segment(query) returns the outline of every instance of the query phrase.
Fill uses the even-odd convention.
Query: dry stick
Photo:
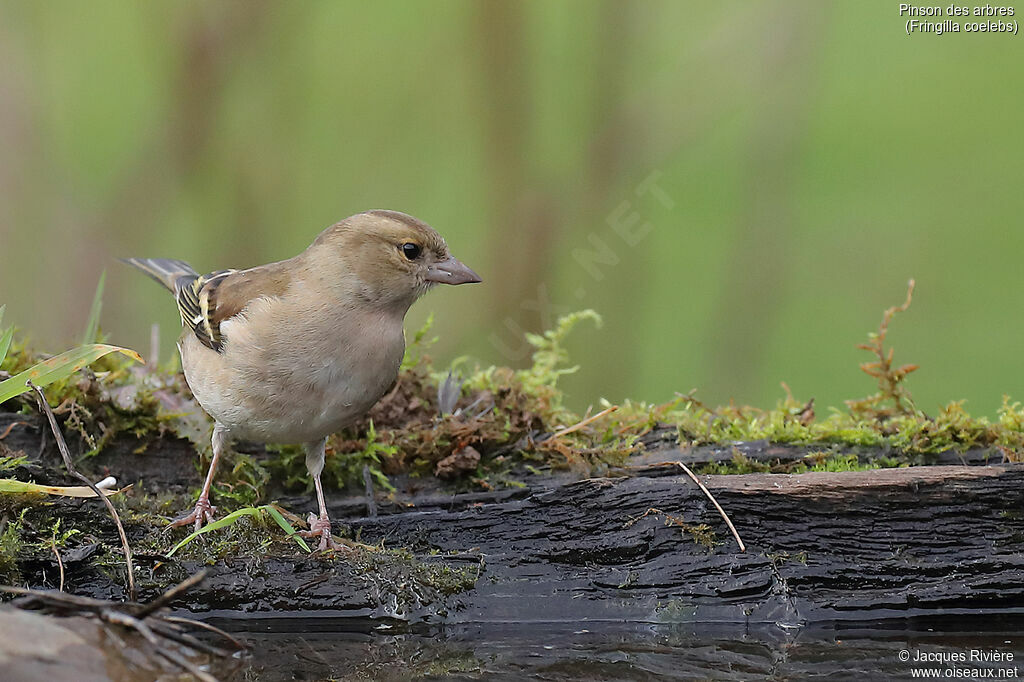
[[[240,649],[246,648],[239,640],[214,626],[187,618],[155,615],[145,605],[133,604],[121,605],[136,610],[132,612],[117,610],[118,605],[112,602],[64,593],[57,593],[10,586],[0,586],[0,591],[23,596],[21,600],[15,600],[14,605],[25,599],[69,614],[75,611],[86,612],[99,618],[104,622],[124,626],[135,630],[154,646],[157,654],[202,680],[215,679],[175,652],[162,646],[157,636],[188,647],[217,655],[227,655],[223,651],[196,639],[189,634],[181,631],[179,625],[204,629],[222,636]],[[199,581],[201,575],[192,577],[173,587],[161,596],[162,605]]]
[[[110,603],[100,600],[67,593],[57,593],[13,586],[0,585],[0,591],[11,594],[20,595],[34,602],[39,602],[53,607],[67,609],[75,607],[92,612],[97,612],[102,607],[108,607]]]
[[[41,411],[46,415],[55,438],[59,450],[69,474],[83,482],[95,493],[106,506],[115,523],[121,540],[126,562],[129,599],[136,600],[136,590],[131,549],[125,531],[118,514],[112,503],[102,491],[88,478],[75,469],[66,443],[58,426],[52,410],[49,405],[41,388],[29,381],[25,384],[34,391]]]
[[[671,462],[682,469],[699,487],[715,507],[731,531],[739,546],[741,552],[745,552],[746,548],[735,527],[726,513],[711,493],[693,472],[684,464],[680,461]]]
[[[222,658],[230,657],[231,652],[214,646],[198,639],[177,626],[166,622],[161,619],[155,619],[149,622],[150,628],[157,634],[164,638],[188,648]]]
[[[203,569],[183,581],[172,587],[148,603],[135,613],[136,617],[141,619],[146,617],[165,605],[178,596],[201,582],[206,578],[208,571]]]
[[[63,593],[65,578],[65,571],[63,563],[55,544],[55,536],[51,541],[51,548],[57,560],[60,575],[58,591]]]
[[[541,442],[546,442],[563,436],[576,431],[605,416],[617,410],[619,406],[612,406],[595,415],[589,417],[571,426],[556,432]]]
[[[239,640],[227,632],[208,623],[183,617],[165,615],[160,618],[168,623],[186,625],[206,630],[222,637],[228,640],[240,650],[246,649],[246,646]]]
[[[0,436],[0,441],[6,438],[16,426],[23,425],[28,425],[28,423],[23,421],[15,421],[10,424],[7,427]]]
[[[114,602],[66,593],[56,593],[20,587],[0,585],[0,591],[25,597],[52,607],[66,610],[79,609],[97,615],[112,611]],[[127,604],[126,606],[134,610],[128,614],[140,620],[152,617],[166,622],[204,629],[217,634],[230,641],[241,649],[246,648],[238,639],[218,628],[203,622],[184,617],[163,615],[154,615],[150,604]],[[207,574],[205,569],[199,573],[172,587],[166,592],[158,597],[158,606],[162,606],[199,582]]]
[[[133,629],[141,635],[153,646],[156,653],[204,682],[217,682],[216,678],[202,670],[179,654],[163,647],[153,630],[143,621],[127,614],[111,610],[104,610],[99,616],[105,621],[121,625]]]

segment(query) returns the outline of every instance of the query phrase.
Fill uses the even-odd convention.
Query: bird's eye
[[[421,248],[418,244],[411,243],[406,243],[401,246],[401,250],[406,258],[411,261],[415,260],[421,255]]]

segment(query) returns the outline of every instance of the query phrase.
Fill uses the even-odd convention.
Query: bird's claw
[[[309,526],[309,530],[305,531],[297,531],[300,536],[311,538],[319,538],[320,542],[318,547],[318,551],[334,550],[339,549],[339,545],[335,542],[331,533],[331,520],[325,515],[319,516],[311,512],[308,517],[307,522]]]
[[[214,514],[216,511],[216,507],[212,506],[206,497],[200,496],[192,512],[176,519],[169,524],[169,527],[179,527],[194,523],[195,532],[198,532],[204,524],[211,523],[214,519]]]

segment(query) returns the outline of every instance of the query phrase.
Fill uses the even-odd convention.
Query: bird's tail
[[[182,277],[188,277],[193,279],[199,275],[189,264],[183,261],[171,259],[123,258],[121,261],[137,268],[151,277],[173,293],[177,294],[176,282]]]

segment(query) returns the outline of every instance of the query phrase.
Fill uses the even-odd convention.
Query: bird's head
[[[438,283],[456,285],[483,281],[476,273],[450,254],[445,240],[429,225],[407,214],[388,210],[374,210],[349,217],[324,231],[310,247],[310,252],[321,261],[329,260],[342,270],[338,275],[350,285],[350,291],[367,302],[389,307],[407,307]]]

